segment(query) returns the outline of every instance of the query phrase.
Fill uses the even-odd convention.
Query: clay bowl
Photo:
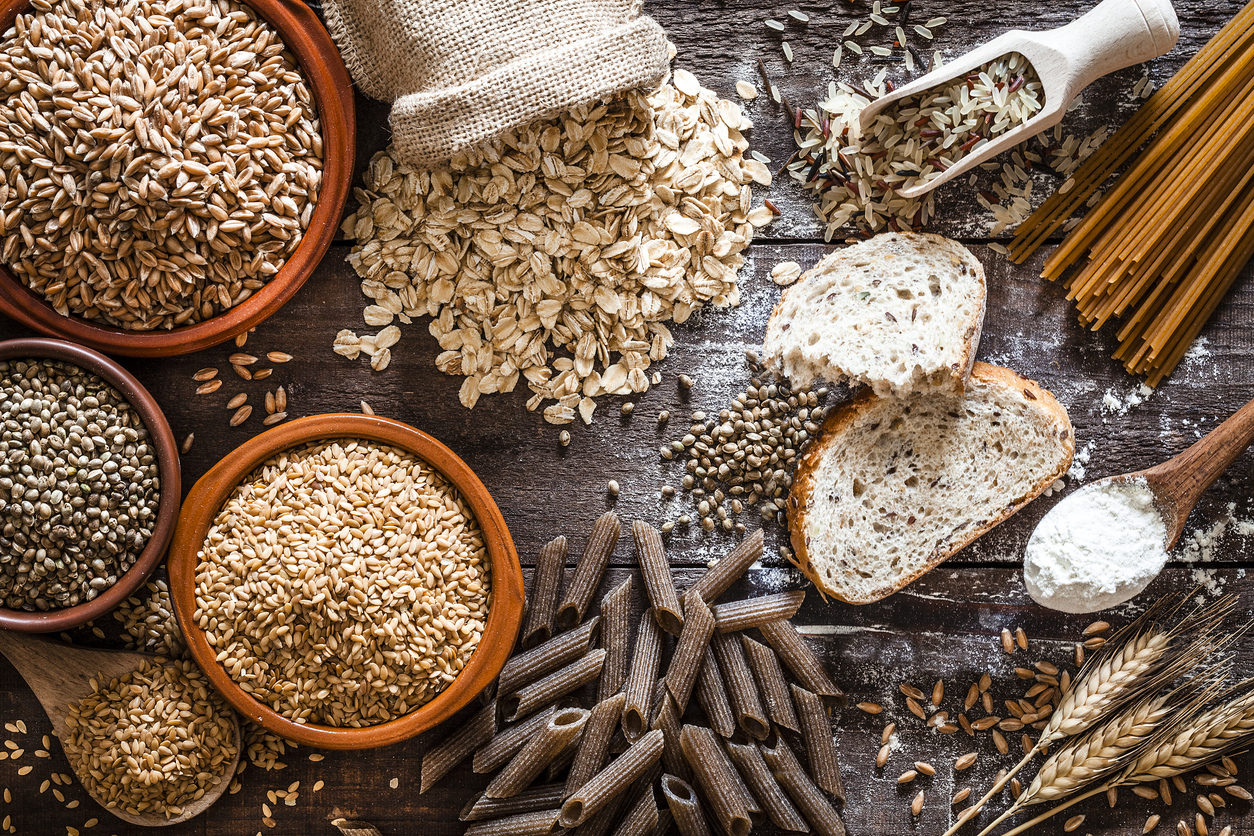
[[[406,740],[450,718],[496,679],[513,649],[522,620],[524,595],[519,559],[501,513],[480,480],[460,458],[434,438],[404,423],[382,417],[357,414],[326,414],[302,418],[278,426],[246,442],[208,471],[187,495],[169,552],[168,568],[173,605],[192,656],[215,687],[238,712],[271,731],[297,743],[329,749],[360,749],[384,746]],[[258,701],[238,686],[219,663],[204,634],[194,620],[197,555],[219,510],[236,487],[264,461],[283,451],[312,442],[341,438],[370,440],[404,449],[426,462],[456,487],[474,514],[482,530],[491,568],[493,598],[481,643],[457,678],[431,701],[401,718],[362,729],[295,723]]]
[[[162,560],[174,531],[178,516],[181,493],[180,463],[176,440],[163,413],[148,391],[129,373],[111,360],[87,348],[59,340],[32,338],[0,342],[0,360],[46,358],[69,362],[98,376],[116,388],[140,415],[147,429],[157,458],[161,492],[156,523],[152,536],[132,567],[113,585],[88,602],[67,608],[45,612],[28,612],[0,607],[0,628],[32,633],[59,632],[74,628],[105,615],[117,607],[138,589]]]
[[[0,312],[45,335],[71,340],[105,353],[137,357],[158,357],[191,353],[220,344],[253,327],[277,312],[304,284],[327,251],[339,226],[349,192],[355,156],[354,98],[348,73],[330,36],[315,14],[300,0],[244,0],[281,35],[305,74],[318,110],[323,139],[324,163],[321,191],[307,231],[293,254],[268,283],[244,302],[209,320],[176,329],[143,332],[118,329],[74,316],[62,316],[0,264]],[[29,10],[29,0],[0,0],[0,32],[10,28],[18,14]]]

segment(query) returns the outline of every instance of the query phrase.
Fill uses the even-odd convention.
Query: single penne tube
[[[692,786],[681,778],[671,774],[663,774],[660,783],[663,795],[676,827],[682,836],[713,836],[703,814],[699,800]]]
[[[552,636],[563,574],[568,555],[567,542],[565,536],[559,536],[541,548],[537,558],[533,576],[532,589],[527,601],[528,608],[520,636],[520,646],[526,648],[547,640]]]
[[[523,717],[590,682],[598,676],[604,663],[606,652],[600,648],[589,652],[576,661],[500,700],[505,719],[514,720]]]
[[[761,703],[755,680],[749,667],[742,644],[731,634],[716,634],[711,641],[722,675],[727,687],[732,709],[735,714],[737,724],[747,735],[757,740],[765,739],[772,731],[766,712]]]
[[[777,734],[772,741],[759,743],[761,753],[772,774],[800,810],[813,830],[821,836],[845,836],[845,828],[833,806],[806,773],[785,741]]]
[[[704,655],[695,690],[698,701],[701,706],[712,729],[722,737],[729,738],[735,734],[737,727],[736,718],[728,699],[728,693],[712,649],[707,647]]]
[[[763,531],[760,527],[753,532],[714,565],[701,575],[688,591],[697,591],[705,602],[713,603],[761,557],[764,540]]]
[[[561,752],[570,744],[583,728],[587,721],[590,712],[579,708],[568,708],[556,711],[530,741],[526,743],[493,779],[483,793],[490,798],[506,798],[516,795],[528,787]]]
[[[624,685],[625,701],[622,719],[623,732],[630,742],[642,736],[649,728],[653,703],[653,694],[659,667],[661,651],[661,636],[660,629],[650,611],[646,611],[640,622],[630,669]]]
[[[777,656],[772,649],[746,636],[739,636],[768,714],[774,723],[795,732],[800,732],[799,720],[793,705],[789,684],[785,678]]]
[[[793,673],[803,686],[812,692],[829,699],[842,708],[847,702],[846,694],[830,678],[821,662],[789,621],[774,621],[759,625],[758,629],[783,662]]]
[[[845,793],[827,710],[821,698],[812,692],[793,684],[791,690],[800,720],[801,732],[806,747],[809,773],[818,787],[837,798],[842,805],[845,801]]]
[[[791,619],[801,607],[805,597],[804,590],[795,590],[715,605],[712,609],[719,632],[731,632],[747,630],[771,621]]]
[[[592,708],[565,785],[565,798],[578,790],[602,769],[608,755],[610,742],[621,718],[625,696],[622,692],[600,702]]]
[[[658,822],[651,832],[650,836],[666,836],[670,833],[675,822],[674,816],[670,809],[669,805],[658,807]]]
[[[742,778],[749,786],[757,799],[775,826],[783,830],[805,833],[809,828],[804,818],[792,803],[769,769],[756,745],[752,743],[742,744],[725,741],[725,746],[729,756]]]
[[[462,821],[476,821],[494,819],[525,813],[548,810],[559,811],[561,802],[564,796],[564,785],[560,783],[550,783],[529,788],[510,798],[502,799],[492,799],[480,792],[463,808],[458,818]]]
[[[659,823],[659,811],[652,792],[640,793],[618,826],[613,832],[613,836],[650,836]]]
[[[569,833],[573,836],[609,836],[611,829],[619,821],[626,802],[626,794],[619,794],[612,799],[572,832],[564,829],[560,831],[563,835]]]
[[[684,597],[685,622],[669,665],[665,679],[667,689],[675,701],[680,715],[685,711],[698,675],[702,661],[715,627],[714,617],[698,593],[689,591]]]
[[[620,691],[627,676],[630,651],[630,622],[632,598],[632,581],[630,577],[604,596],[601,603],[602,645],[608,655],[598,683],[597,700],[602,701]]]
[[[575,570],[557,612],[556,621],[557,627],[570,628],[581,622],[601,582],[604,572],[622,529],[619,520],[615,512],[609,511],[596,520],[593,526],[583,553],[576,564]]]
[[[492,739],[495,734],[497,706],[494,699],[477,712],[439,745],[424,754],[421,767],[420,794],[424,793],[456,766],[478,749]]]
[[[528,650],[513,656],[502,669],[498,682],[497,696],[506,696],[583,656],[589,649],[602,620],[598,617],[590,619],[575,629],[558,635]]]
[[[599,772],[589,781],[569,796],[563,803],[559,820],[563,827],[572,828],[581,824],[603,807],[612,799],[622,793],[639,777],[661,757],[664,734],[659,730],[654,730],[641,737],[624,753]]]
[[[668,694],[664,694],[661,708],[652,721],[652,729],[662,731],[664,735],[664,744],[662,758],[666,771],[685,780],[691,780],[692,774],[682,751],[680,740],[682,725],[674,701]]]
[[[648,598],[660,627],[666,632],[678,636],[684,624],[684,615],[674,585],[673,577],[660,532],[641,520],[635,520],[632,526],[638,561],[645,584]]]
[[[582,738],[582,731],[577,738],[565,747],[548,765],[545,770],[545,781],[550,782],[559,782],[567,772],[577,753],[578,744]]]
[[[512,815],[502,818],[477,822],[466,829],[464,836],[546,836],[554,831],[559,810],[543,810]]]
[[[475,773],[482,774],[494,771],[515,755],[548,721],[559,706],[552,705],[521,722],[501,730],[475,752],[471,767]]]
[[[714,817],[723,831],[730,836],[747,836],[752,827],[750,812],[739,777],[713,732],[707,728],[684,725],[681,734],[681,744],[685,757],[694,776],[694,784],[700,788],[708,802]]]

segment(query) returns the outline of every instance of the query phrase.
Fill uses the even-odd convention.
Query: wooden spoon
[[[965,76],[986,63],[1015,51],[1025,56],[1036,71],[1042,83],[1044,98],[1042,109],[1022,125],[1009,130],[970,153],[930,182],[898,191],[904,198],[918,197],[992,157],[1059,123],[1074,97],[1091,82],[1114,71],[1161,56],[1175,46],[1180,26],[1170,0],[1107,0],[1066,26],[1043,32],[1012,30],[864,107],[858,120],[864,134],[880,112],[896,101]]]
[[[1170,551],[1182,536],[1188,516],[1204,492],[1254,440],[1254,399],[1241,408],[1208,434],[1178,455],[1156,466],[1112,479],[1127,479],[1144,478],[1155,499],[1155,504],[1166,525],[1165,551]]]
[[[153,662],[157,657],[146,653],[81,648],[37,637],[0,629],[0,652],[16,667],[41,703],[53,724],[54,732],[63,745],[70,735],[66,721],[69,704],[88,696],[93,690],[89,679],[107,682],[137,669],[145,662]],[[133,815],[116,808],[104,807],[112,814],[129,823],[144,826],[162,826],[176,824],[191,819],[212,805],[228,787],[237,765],[241,746],[238,718],[231,712],[237,755],[225,768],[223,778],[200,798],[183,806],[183,814],[168,819],[162,814]],[[93,795],[93,799],[105,807],[102,800]]]

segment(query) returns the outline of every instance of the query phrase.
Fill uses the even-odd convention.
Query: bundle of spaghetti
[[[1052,194],[1018,229],[1010,247],[1010,258],[1016,263],[1023,263],[1087,201],[1113,173],[1126,163],[1148,138],[1168,124],[1184,105],[1198,93],[1213,87],[1215,78],[1235,63],[1248,61],[1254,41],[1254,2],[1247,5],[1161,88],[1148,99],[1131,119],[1122,126],[1074,172],[1069,182]]]

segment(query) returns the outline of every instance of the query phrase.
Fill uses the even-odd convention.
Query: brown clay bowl
[[[168,567],[172,602],[192,657],[224,698],[240,713],[278,735],[301,744],[332,749],[361,749],[390,745],[412,737],[448,719],[496,679],[514,647],[523,616],[523,581],[518,556],[502,515],[481,481],[461,459],[433,437],[401,422],[377,416],[344,413],[309,416],[275,427],[243,444],[206,473],[187,495],[169,552]],[[463,670],[443,692],[421,707],[398,719],[363,728],[354,728],[295,723],[244,692],[219,663],[204,634],[194,620],[197,555],[205,541],[212,522],[231,493],[257,466],[280,452],[311,442],[348,437],[374,441],[408,450],[438,471],[461,493],[481,527],[491,567],[492,602],[482,640]]]
[[[244,302],[209,320],[176,329],[153,331],[129,331],[100,324],[79,317],[61,315],[38,294],[26,287],[8,268],[0,264],[0,312],[45,335],[71,340],[105,353],[137,357],[157,357],[193,353],[227,341],[267,319],[288,302],[310,276],[330,246],[339,225],[349,192],[355,156],[354,98],[348,72],[327,30],[302,0],[243,0],[280,33],[306,76],[317,107],[323,136],[324,158],[321,191],[307,231],[291,257],[269,282]],[[0,0],[0,32],[9,29],[18,14],[29,10],[29,0]]]
[[[156,524],[151,538],[131,568],[112,586],[90,601],[76,606],[44,612],[29,612],[0,607],[0,628],[32,633],[59,632],[74,628],[105,615],[117,607],[138,589],[162,560],[174,531],[179,512],[181,492],[180,461],[175,438],[163,413],[148,391],[128,372],[111,360],[90,349],[60,340],[29,338],[0,342],[0,360],[49,358],[71,363],[98,376],[116,388],[140,415],[147,429],[157,457],[161,491]]]

